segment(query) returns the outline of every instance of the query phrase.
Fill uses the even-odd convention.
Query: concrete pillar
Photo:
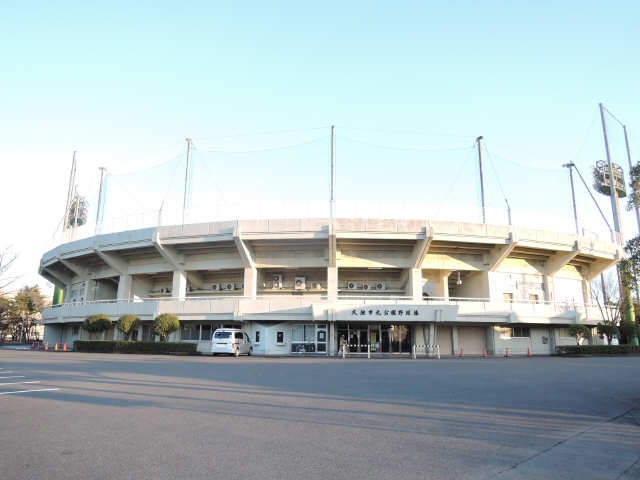
[[[255,297],[257,294],[257,268],[244,268],[244,276],[243,282],[244,288],[243,295],[249,297]]]
[[[436,345],[437,341],[435,333],[436,332],[435,327],[436,327],[435,323],[429,323],[428,326],[428,335],[427,340],[429,345]],[[436,352],[435,347],[431,347],[429,348],[430,356],[434,356]]]
[[[171,297],[183,299],[187,296],[186,295],[187,279],[186,274],[182,271],[177,270],[173,272],[172,292]]]
[[[410,268],[408,274],[408,278],[406,286],[406,295],[411,297],[416,301],[422,299],[422,288],[423,284],[422,277],[422,270],[419,268]]]
[[[132,275],[127,274],[125,275],[120,275],[118,284],[117,297],[118,300],[129,300],[131,296],[132,284]]]
[[[491,355],[495,354],[495,337],[497,333],[495,326],[491,325],[491,326],[486,327],[486,344],[487,354],[491,354]]]
[[[327,294],[330,299],[336,299],[338,296],[338,267],[327,267]]]
[[[544,274],[543,277],[543,282],[545,298],[544,299],[548,302],[553,301],[554,296],[553,293],[553,277],[550,275]]]
[[[583,304],[590,304],[592,303],[591,294],[591,286],[589,281],[585,279],[582,280]]]
[[[336,335],[336,326],[335,322],[331,321],[328,327],[329,329],[327,342],[329,343],[328,348],[329,355],[332,356],[336,355],[337,344]]]
[[[451,329],[452,341],[452,354],[456,355],[459,351],[458,329],[458,327],[457,326],[453,326]]]
[[[446,270],[441,270],[438,275],[438,296],[447,299],[449,298],[449,294],[448,279],[449,275],[453,272]]]

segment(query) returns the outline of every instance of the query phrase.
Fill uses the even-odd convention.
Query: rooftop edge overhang
[[[39,269],[41,275],[56,284],[64,284],[68,279],[51,268],[54,264],[97,253],[111,266],[117,265],[109,254],[123,250],[157,246],[158,242],[168,247],[184,244],[197,243],[214,245],[220,242],[232,242],[243,247],[244,263],[251,265],[244,243],[259,240],[285,241],[326,240],[328,247],[335,247],[340,240],[358,239],[370,241],[383,240],[416,241],[416,246],[412,259],[416,269],[419,263],[415,257],[426,254],[432,241],[445,242],[484,244],[493,249],[487,257],[488,270],[495,270],[515,247],[536,249],[556,252],[558,264],[566,264],[569,259],[579,255],[592,257],[595,261],[589,276],[594,277],[601,271],[614,265],[625,255],[622,247],[616,244],[562,232],[527,229],[507,226],[423,220],[377,219],[335,219],[332,227],[328,219],[309,219],[242,220],[155,227],[99,235],[59,245],[43,255]]]

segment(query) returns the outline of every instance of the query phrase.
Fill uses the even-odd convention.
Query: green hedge
[[[74,351],[82,352],[101,353],[156,353],[160,354],[175,353],[188,353],[195,354],[197,349],[197,344],[193,343],[169,342],[140,342],[134,341],[112,340],[101,341],[97,340],[76,340],[73,344]]]
[[[569,346],[560,346],[556,348],[557,353],[563,355],[615,355],[640,354],[640,346],[636,346],[628,344],[623,344],[619,345],[585,345],[579,346],[575,345]]]

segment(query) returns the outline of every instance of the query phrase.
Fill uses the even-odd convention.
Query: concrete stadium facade
[[[603,319],[601,311],[591,302],[590,281],[616,264],[624,253],[619,245],[564,233],[491,225],[421,220],[341,219],[244,220],[159,227],[105,234],[64,244],[42,255],[39,274],[65,290],[63,303],[44,310],[45,342],[69,342],[90,337],[80,326],[85,317],[98,313],[108,314],[114,322],[123,314],[136,314],[143,321],[137,339],[154,340],[152,321],[159,313],[175,313],[182,326],[169,340],[197,342],[201,351],[208,350],[212,331],[220,327],[241,327],[249,333],[255,354],[284,355],[296,354],[337,355],[344,349],[350,354],[434,354],[436,344],[441,355],[474,354],[504,355],[507,348],[514,354],[550,354],[556,346],[575,343],[567,334],[567,327],[578,322],[592,327]],[[118,329],[111,329],[103,337],[119,339]]]

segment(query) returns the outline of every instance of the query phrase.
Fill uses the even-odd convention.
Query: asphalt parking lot
[[[457,358],[437,360],[363,359],[185,357],[10,351],[0,351],[0,378],[0,393],[0,477],[8,479],[172,479],[176,478],[275,479],[494,479],[623,479],[640,478],[640,357],[616,358]]]

